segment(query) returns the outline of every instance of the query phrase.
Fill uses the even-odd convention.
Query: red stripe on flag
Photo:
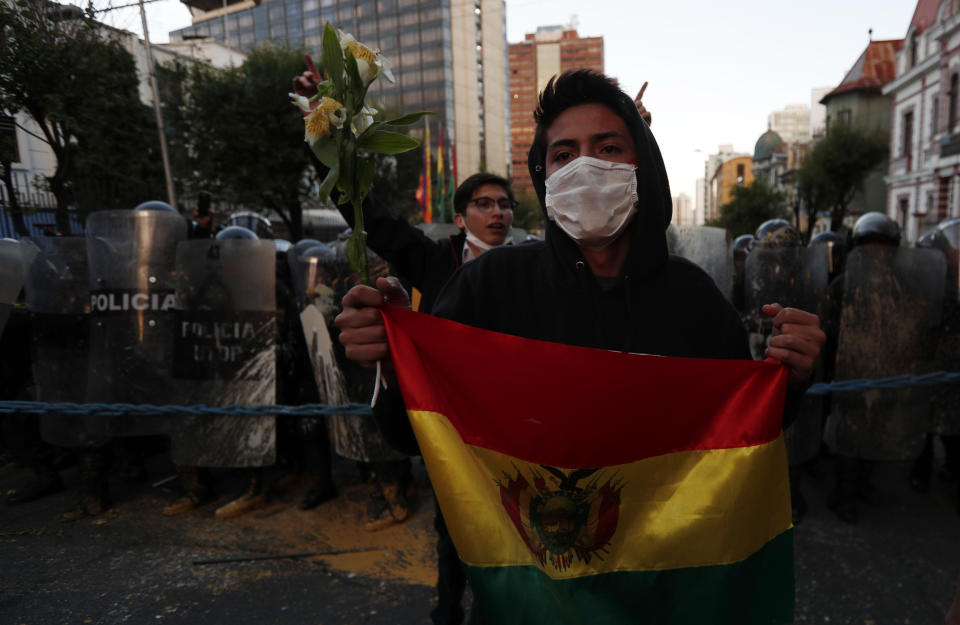
[[[482,330],[399,308],[386,308],[383,316],[407,410],[438,412],[450,420],[467,444],[479,446],[532,462],[562,467],[589,467],[622,464],[677,451],[730,448],[757,445],[775,440],[780,434],[787,373],[785,367],[765,362],[677,358],[637,355],[549,343]],[[644,388],[657,390],[637,396],[638,381],[644,380]]]

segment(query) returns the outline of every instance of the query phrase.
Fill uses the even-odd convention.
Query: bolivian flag
[[[384,317],[402,394],[436,494],[487,624],[745,624],[792,623],[794,602],[791,517],[786,454],[780,431],[787,370],[772,363],[654,357],[559,345],[485,331],[400,309],[387,309]]]

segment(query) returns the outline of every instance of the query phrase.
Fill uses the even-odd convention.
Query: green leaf
[[[337,94],[341,94],[345,91],[344,78],[344,66],[342,50],[335,30],[331,23],[327,22],[324,29],[322,43],[322,54],[324,69],[335,88]]]
[[[336,141],[330,136],[319,139],[311,146],[314,153],[321,162],[328,167],[332,167],[339,162],[339,158]]]
[[[420,146],[420,142],[413,138],[403,134],[381,130],[370,133],[364,133],[357,143],[357,146],[369,151],[385,154],[396,154],[406,152],[414,149]]]
[[[373,183],[376,170],[376,166],[373,159],[363,159],[360,164],[359,168],[358,177],[359,195],[358,202],[362,203]]]
[[[340,172],[339,161],[330,166],[330,169],[319,190],[319,198],[322,202],[326,202],[331,192],[339,178],[339,170]]]
[[[356,114],[362,107],[365,94],[365,90],[363,82],[359,74],[358,66],[354,55],[349,50],[345,52],[347,76],[349,80],[349,93],[351,101],[348,103],[351,114]]]
[[[366,233],[359,228],[355,228],[346,245],[346,253],[349,264],[352,270],[361,273],[364,285],[369,283],[367,266],[366,243]]]
[[[431,115],[435,113],[428,111],[420,112],[408,114],[395,119],[387,120],[384,123],[389,125],[400,126],[410,125],[421,119],[424,115]]]

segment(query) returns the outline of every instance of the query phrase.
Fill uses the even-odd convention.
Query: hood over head
[[[637,160],[636,168],[638,200],[637,213],[627,230],[634,234],[631,249],[624,271],[637,276],[652,273],[666,261],[667,251],[665,232],[672,218],[672,201],[666,171],[660,151],[649,127],[642,119],[633,100],[619,88],[611,89],[616,83],[601,74],[588,70],[578,70],[558,75],[551,79],[540,96],[540,104],[551,99],[562,104],[560,110],[550,109],[550,124],[561,111],[583,104],[598,103],[607,106],[625,122],[634,141]],[[583,259],[578,247],[546,214],[545,202],[546,156],[546,125],[539,121],[534,141],[528,156],[528,168],[546,223],[546,241],[565,262]],[[604,98],[597,95],[597,81],[606,82],[605,89],[612,97]]]

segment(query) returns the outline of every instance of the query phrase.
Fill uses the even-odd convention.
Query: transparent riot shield
[[[0,240],[0,333],[1,335],[10,315],[13,305],[21,290],[24,277],[21,264],[20,242]]]
[[[89,400],[99,402],[164,404],[171,395],[171,371],[176,321],[174,306],[174,265],[177,243],[186,239],[186,222],[181,216],[170,212],[113,210],[96,212],[89,216],[86,226],[91,313]],[[116,436],[132,436],[167,433],[167,419],[158,417],[104,416],[99,422],[104,433]]]
[[[836,379],[873,379],[902,375],[916,375],[929,372],[935,364],[934,355],[945,282],[944,256],[935,250],[899,248],[879,245],[857,247],[849,254],[845,273],[836,361]],[[928,427],[929,389],[881,389],[833,394],[832,410],[826,431],[826,440],[835,452],[845,456],[878,460],[910,459],[920,454]]]
[[[745,309],[751,349],[755,359],[761,359],[772,331],[772,319],[762,314],[760,310],[763,305],[777,303],[816,314],[824,318],[828,289],[828,256],[823,248],[779,247],[756,245],[747,257],[745,264],[744,289]],[[784,433],[791,465],[803,463],[816,455],[822,439],[824,403],[822,397],[806,395],[800,400],[795,421]],[[821,376],[822,367],[818,366],[815,375]]]
[[[235,240],[201,240],[181,242],[177,247],[176,332],[173,342],[173,370],[174,386],[168,401],[183,404],[232,405],[259,405],[276,403],[276,365],[275,247],[272,241]],[[184,466],[233,467],[266,466],[275,462],[275,416],[201,416],[176,417],[170,424],[171,452],[173,463]]]
[[[88,369],[89,319],[89,297],[86,242],[83,238],[63,237],[23,238],[20,243],[25,297],[30,316],[31,338],[31,356],[36,400],[46,402],[84,402],[86,395]],[[108,437],[96,433],[92,417],[43,414],[39,423],[42,437],[51,444],[67,447],[97,446],[106,442]]]
[[[955,372],[960,371],[960,289],[960,251],[957,247],[957,236],[960,229],[960,223],[954,221],[945,228],[940,227],[950,245],[941,246],[940,251],[944,253],[947,264],[943,312],[936,350],[936,369],[940,371]],[[951,436],[960,435],[960,383],[931,387],[931,432]]]
[[[359,276],[351,271],[345,255],[345,242],[337,242],[329,247],[313,248],[302,257],[304,281],[296,287],[303,294],[301,316],[305,339],[322,403],[329,405],[339,405],[350,402],[363,403],[369,402],[374,386],[375,375],[346,358],[342,346],[337,339],[337,331],[332,322],[340,307],[340,302],[347,291],[360,282]],[[334,415],[327,420],[334,450],[343,457],[366,462],[399,460],[405,458],[386,444],[372,416]],[[370,280],[387,275],[389,271],[387,262],[367,249]]]
[[[679,226],[671,224],[667,231],[668,251],[693,262],[702,268],[714,281],[718,288],[729,301],[732,297],[733,285],[733,261],[730,249],[731,241],[726,229],[704,226]]]

